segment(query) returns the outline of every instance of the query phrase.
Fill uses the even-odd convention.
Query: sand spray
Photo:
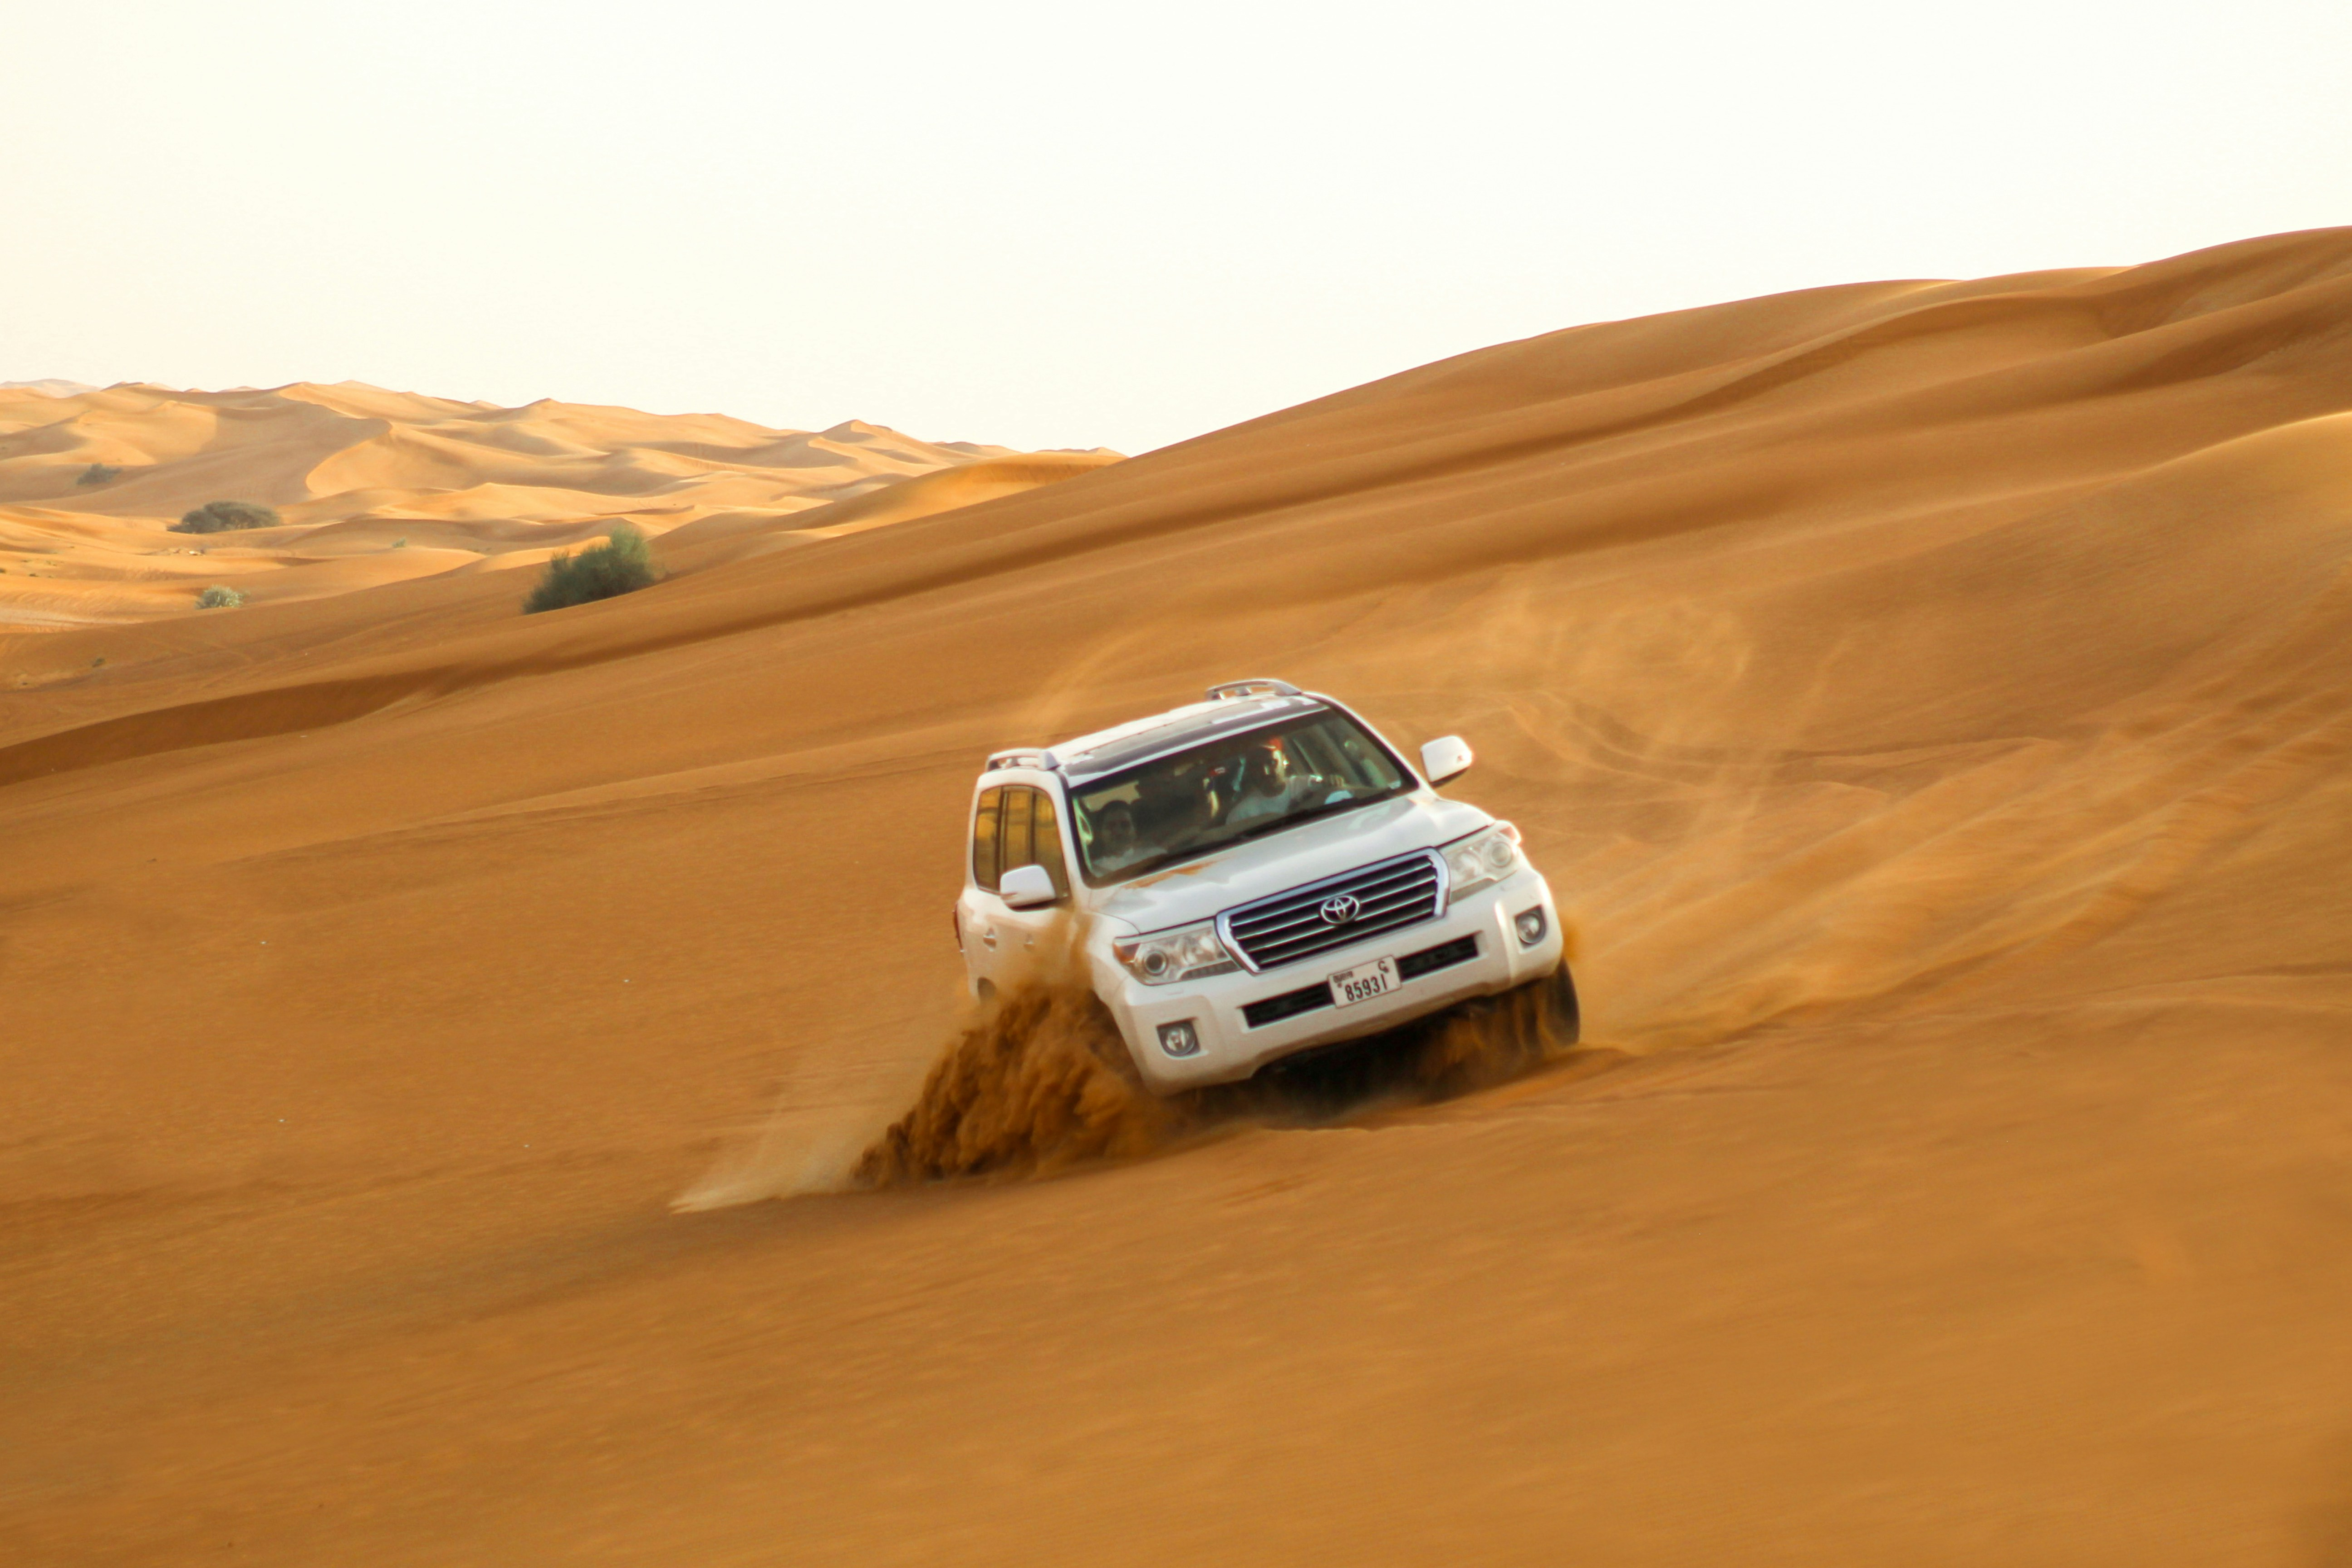
[[[1279,1064],[1241,1082],[1161,1097],[1145,1088],[1114,1022],[1087,975],[1082,919],[1057,921],[1033,963],[988,1001],[974,1003],[897,1116],[883,1124],[871,1107],[796,1105],[789,1085],[764,1128],[730,1151],[674,1207],[691,1212],[778,1197],[900,1187],[942,1181],[1012,1181],[1049,1176],[1090,1164],[1149,1157],[1242,1127],[1314,1126],[1474,1091],[1565,1059],[1576,1050],[1574,1037],[1541,984],[1465,1003],[1393,1031]]]
[[[1245,1080],[1160,1097],[1145,1089],[1112,1018],[1085,978],[1076,921],[1054,955],[980,1011],[941,1054],[912,1106],[866,1150],[848,1177],[855,1187],[879,1188],[951,1179],[1013,1179],[1051,1174],[1089,1163],[1145,1157],[1242,1126],[1308,1126],[1447,1098],[1503,1081],[1566,1057],[1574,1047],[1573,1032],[1540,984],[1464,1004],[1399,1029],[1274,1066]]]

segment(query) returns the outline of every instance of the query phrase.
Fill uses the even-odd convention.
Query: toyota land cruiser
[[[966,882],[954,922],[972,993],[985,1000],[1045,950],[1055,923],[1076,917],[1082,958],[1144,1081],[1158,1093],[1240,1079],[1295,1053],[1391,1029],[1467,998],[1539,984],[1555,1026],[1572,1038],[1577,1010],[1552,896],[1509,825],[1434,790],[1470,766],[1471,750],[1456,736],[1428,742],[1417,773],[1370,725],[1337,700],[1276,680],[1255,679],[1213,687],[1205,701],[1053,745],[992,754],[974,789]]]

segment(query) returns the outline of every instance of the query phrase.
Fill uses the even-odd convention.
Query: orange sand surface
[[[914,494],[891,497],[888,521],[1082,473],[1117,458],[1108,451],[1024,454],[966,443],[934,444],[853,420],[820,433],[772,429],[718,415],[661,416],[544,400],[518,409],[391,392],[354,383],[204,394],[129,384],[98,391],[55,381],[0,384],[0,629],[47,629],[198,615],[196,594],[217,583],[257,604],[320,597],[418,578],[539,565],[557,550],[593,542],[623,519],[652,536],[738,540],[725,558],[788,546],[874,512],[882,490],[920,475],[935,481]],[[284,520],[279,527],[193,535],[171,531],[185,511],[220,499],[272,505]],[[708,549],[679,558],[689,565],[722,558]],[[846,516],[807,512],[863,503]],[[961,483],[936,482],[967,467]]]
[[[2266,237],[2140,268],[1831,288],[1566,331],[1472,353],[1038,489],[983,475],[928,515],[866,510],[779,550],[725,518],[794,500],[692,441],[615,443],[623,412],[489,411],[340,387],[190,399],[125,388],[78,399],[73,447],[9,404],[8,527],[122,529],[69,485],[120,415],[157,471],[144,526],[208,497],[232,426],[277,453],[259,493],[310,527],[466,540],[543,521],[451,427],[511,430],[561,517],[601,474],[698,482],[673,579],[632,597],[524,618],[515,574],[446,572],[352,592],[0,640],[0,1562],[30,1564],[1502,1563],[2319,1564],[2352,1560],[2352,229]],[[1575,923],[1589,1049],[1501,1089],[1303,1128],[1238,1125],[1150,1157],[1030,1180],[672,1210],[681,1194],[782,1192],[890,1120],[963,1016],[949,923],[969,780],[988,747],[1049,741],[1265,673],[1349,697],[1402,743],[1458,731],[1481,762],[1452,792],[1517,820]]]

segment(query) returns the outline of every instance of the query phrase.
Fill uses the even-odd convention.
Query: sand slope
[[[199,588],[218,582],[263,603],[313,598],[455,572],[536,566],[555,550],[593,540],[623,518],[654,537],[716,517],[785,543],[799,512],[865,496],[913,477],[1024,455],[966,443],[931,444],[854,419],[820,433],[778,430],[720,416],[664,416],[543,400],[518,409],[391,392],[355,383],[206,394],[128,384],[100,390],[43,381],[0,385],[0,626],[33,629],[194,615]],[[224,498],[275,506],[286,526],[194,537],[168,531],[187,510]],[[1029,456],[1034,484],[1115,459],[1100,451]]]
[[[710,566],[631,598],[523,619],[497,574],[448,574],[354,595],[0,641],[0,795],[12,849],[0,902],[0,1543],[24,1563],[675,1563],[1213,1562],[2318,1563],[2352,1552],[2352,905],[2345,759],[2352,742],[2352,230],[2273,237],[2136,268],[1836,288],[1576,330],[1463,356],[1046,487],[759,554],[709,523]],[[763,1204],[679,1217],[667,1208],[784,1093],[790,1160],[895,1111],[959,1016],[946,925],[970,773],[990,746],[1051,740],[1261,672],[1346,694],[1404,743],[1459,731],[1481,755],[1455,793],[1515,818],[1575,918],[1592,1051],[1571,1071],[1323,1131],[1259,1130],[1060,1182]],[[287,422],[390,418],[321,404]]]

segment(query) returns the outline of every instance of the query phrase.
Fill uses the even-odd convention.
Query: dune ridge
[[[718,507],[669,537],[704,563],[648,594],[524,618],[495,573],[456,574],[237,612],[2,636],[0,1028],[0,1537],[24,1560],[163,1564],[225,1550],[275,1563],[1199,1561],[2310,1563],[2349,1542],[2352,1091],[2352,229],[2261,237],[2143,266],[1839,286],[1547,334],[1428,365],[1143,456],[996,495],[992,454],[839,501],[786,548]],[[1016,1124],[972,1160],[951,1122],[997,1051],[961,1002],[948,922],[973,771],[992,747],[1048,742],[1266,673],[1346,697],[1402,744],[1459,732],[1479,758],[1454,792],[1517,822],[1574,928],[1587,1051],[1500,1087],[1325,1126],[1253,1126],[1049,1180],[671,1211],[677,1195],[793,1191],[900,1123],[898,1177],[1053,1159]],[[281,416],[311,452],[394,412],[356,395]],[[439,462],[432,445],[371,447],[364,463]]]
[[[1024,455],[968,443],[929,443],[854,419],[818,433],[773,429],[719,415],[661,416],[544,399],[516,409],[383,390],[356,383],[203,393],[128,384],[100,390],[44,381],[0,386],[0,626],[37,628],[193,614],[195,588],[217,580],[263,603],[324,596],[425,577],[534,565],[625,519],[651,536],[724,517],[733,533],[789,534],[794,516],[951,468],[1010,460],[989,494],[1061,478],[1115,458],[1108,452]],[[196,537],[167,531],[186,510],[226,498],[275,506],[285,527]]]

